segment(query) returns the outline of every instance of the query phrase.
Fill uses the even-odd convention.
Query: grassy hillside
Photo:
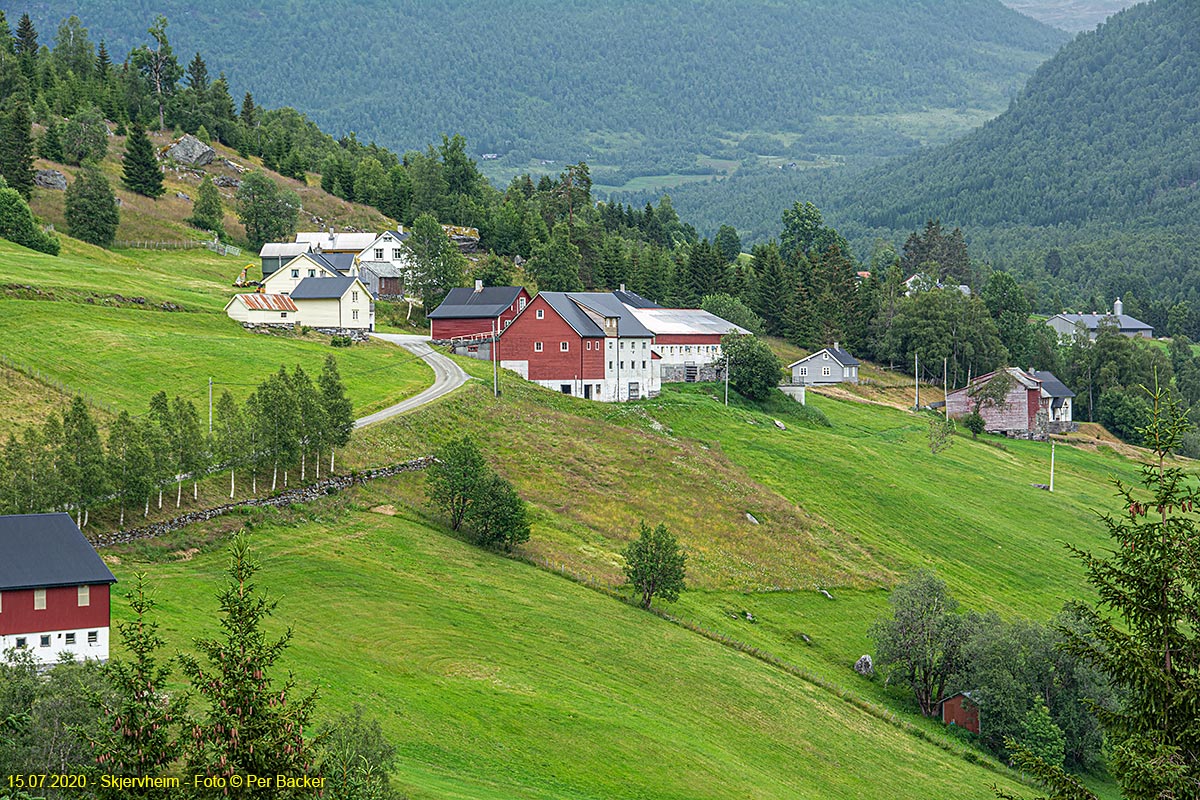
[[[225,315],[222,309],[234,290],[230,285],[246,259],[218,256],[205,250],[108,252],[64,237],[63,254],[54,258],[0,240],[0,328],[7,333],[1,346],[0,436],[26,422],[43,419],[46,411],[78,392],[86,395],[104,413],[124,409],[141,412],[152,393],[160,389],[206,403],[209,379],[213,378],[217,395],[226,387],[240,400],[271,371],[299,364],[315,375],[328,353],[335,353],[356,411],[370,413],[417,392],[429,384],[433,372],[407,351],[377,341],[334,352],[324,336],[263,335],[248,332]],[[164,304],[172,304],[180,310],[163,311]]]
[[[274,630],[293,625],[296,634],[285,662],[305,685],[319,687],[326,714],[360,704],[379,717],[401,754],[394,780],[410,798],[859,798],[873,795],[884,781],[896,798],[945,797],[988,798],[991,783],[1013,788],[1010,780],[941,749],[799,678],[562,578],[470,547],[429,526],[422,513],[395,501],[395,492],[385,484],[363,494],[324,502],[307,513],[253,519],[252,541],[266,568],[257,582],[280,602]],[[152,563],[136,562],[140,554],[118,549],[113,570],[125,581],[137,570],[148,570],[168,639],[176,648],[215,630],[215,593],[227,561],[221,550],[169,553],[180,542],[157,550]]]
[[[205,173],[215,179],[219,176],[237,180],[247,168],[261,170],[278,184],[296,192],[301,200],[300,228],[311,230],[332,226],[357,230],[380,230],[395,226],[393,222],[371,207],[345,201],[321,190],[318,180],[312,179],[305,183],[263,169],[260,159],[243,157],[219,143],[213,145],[218,154],[212,163],[201,168],[170,167],[164,174],[165,195],[155,200],[129,191],[121,187],[122,163],[126,136],[112,136],[109,141],[108,151],[100,166],[121,203],[120,222],[115,238],[120,242],[176,242],[206,239],[207,234],[188,225],[183,221],[192,214],[192,206]],[[65,231],[65,192],[35,187],[30,206],[38,216],[54,224],[58,230]],[[234,240],[245,240],[244,230],[235,213],[233,188],[219,188],[225,212],[224,229]],[[34,168],[60,170],[71,180],[78,168],[38,158]],[[157,149],[171,145],[173,135],[168,131],[150,131],[149,136]],[[256,254],[247,253],[248,261],[257,262]]]

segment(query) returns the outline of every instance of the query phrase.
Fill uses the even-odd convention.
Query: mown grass
[[[812,684],[587,588],[513,560],[478,550],[430,527],[423,513],[394,501],[400,491],[383,484],[309,508],[306,519],[286,510],[259,516],[250,536],[264,569],[256,583],[281,602],[271,628],[293,627],[295,635],[282,667],[294,671],[303,685],[320,689],[323,715],[360,705],[379,718],[401,755],[393,778],[411,798],[853,798],[876,796],[882,785],[896,798],[989,797],[992,782],[1013,789],[1011,780],[901,730]],[[216,594],[227,559],[220,548],[138,562],[132,550],[107,551],[121,561],[111,566],[123,582],[144,569],[159,600],[158,618],[172,647],[188,647],[192,637],[216,633]],[[394,504],[395,517],[365,510],[382,501]],[[127,619],[129,611],[118,602],[116,614]]]

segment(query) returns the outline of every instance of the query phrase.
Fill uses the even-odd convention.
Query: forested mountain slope
[[[155,12],[167,15],[176,52],[204,51],[212,71],[225,70],[235,82],[235,96],[249,88],[261,104],[295,106],[332,133],[350,131],[402,150],[453,132],[462,132],[479,152],[493,152],[517,161],[535,158],[618,164],[679,156],[678,169],[696,168],[695,153],[731,157],[741,133],[799,132],[823,115],[863,115],[935,109],[999,109],[1030,72],[1066,39],[1066,35],[1006,8],[997,0],[965,0],[951,4],[902,0],[818,0],[806,3],[709,0],[698,3],[642,3],[631,0],[587,0],[566,4],[544,0],[513,4],[497,0],[425,3],[378,0],[299,3],[274,0],[249,6],[224,0],[201,5],[171,0],[151,6],[98,0],[46,0],[32,6],[39,29],[50,31],[68,14],[77,14],[116,52],[142,42]]]

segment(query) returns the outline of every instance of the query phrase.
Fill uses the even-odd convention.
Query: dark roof
[[[451,289],[441,304],[425,317],[432,319],[496,318],[516,302],[523,287],[485,287],[478,292],[472,287]]]
[[[1097,330],[1101,324],[1116,325],[1120,331],[1132,330],[1153,330],[1152,326],[1126,314],[1116,315],[1111,313],[1105,314],[1079,314],[1063,313],[1058,316],[1073,324],[1082,322],[1088,330]]]
[[[356,277],[342,277],[338,278],[326,277],[303,278],[290,293],[291,299],[296,300],[339,299],[343,296],[353,283],[360,280]]]
[[[315,260],[323,262],[329,269],[334,270],[340,273],[346,273],[352,268],[357,254],[349,252],[323,252],[312,254]]]
[[[1031,375],[1042,382],[1042,388],[1053,398],[1066,398],[1075,397],[1075,393],[1063,384],[1055,375],[1048,371],[1030,371]]]
[[[398,278],[403,277],[402,271],[391,262],[385,261],[376,262],[374,261],[369,261],[360,263],[360,272],[365,274],[369,272],[378,277]]]
[[[0,516],[0,591],[116,582],[115,578],[68,514],[61,513]]]
[[[860,362],[843,349],[831,347],[827,347],[817,351],[788,365],[789,368],[814,359],[823,352],[827,352],[841,365],[847,367],[860,365]]]
[[[649,308],[661,308],[662,306],[634,292],[625,290],[619,290],[612,293],[619,301],[633,308],[638,308],[642,309]]]
[[[619,335],[628,338],[651,338],[655,335],[641,323],[633,314],[631,310],[621,303],[612,292],[574,292],[570,293],[558,292],[541,292],[538,296],[543,298],[576,332],[585,337],[604,337],[605,332],[602,326],[598,324],[586,313],[585,308],[603,317],[617,317]]]

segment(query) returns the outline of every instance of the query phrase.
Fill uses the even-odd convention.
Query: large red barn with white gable
[[[109,652],[110,585],[117,581],[68,514],[61,513],[0,516],[0,652],[12,648],[29,649],[38,663],[53,664],[66,652],[78,659],[107,660]]]

